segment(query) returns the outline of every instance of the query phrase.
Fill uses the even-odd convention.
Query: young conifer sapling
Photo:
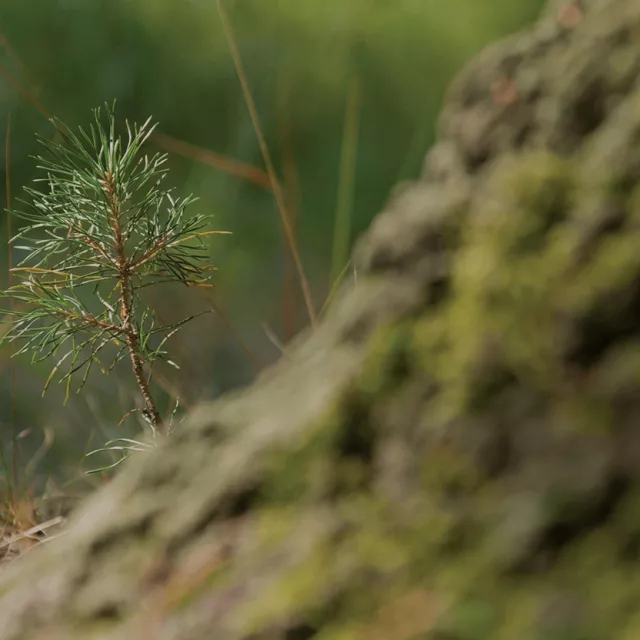
[[[107,106],[105,114],[96,108],[91,126],[74,132],[56,119],[52,121],[57,130],[53,139],[39,138],[47,153],[37,158],[41,176],[36,181],[43,188],[25,188],[30,199],[21,201],[25,208],[11,213],[27,222],[11,241],[26,254],[14,270],[17,282],[3,294],[15,301],[13,310],[5,310],[10,326],[2,340],[21,344],[15,355],[31,352],[33,363],[54,357],[54,365],[43,392],[54,378],[66,383],[66,399],[73,379],[79,378],[78,391],[83,387],[94,364],[106,373],[127,357],[143,403],[142,414],[155,433],[166,433],[167,428],[155,401],[150,382],[153,363],[161,359],[172,363],[164,347],[169,337],[196,315],[172,324],[158,324],[153,308],[141,298],[142,290],[152,285],[174,282],[190,286],[211,286],[206,236],[225,232],[208,230],[209,218],[199,214],[187,215],[187,207],[196,200],[192,195],[179,199],[165,184],[167,154],[144,155],[140,151],[154,129],[150,119],[140,126],[126,122],[126,135],[118,136],[113,109]]]

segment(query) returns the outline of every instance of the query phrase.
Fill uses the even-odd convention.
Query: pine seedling
[[[43,188],[26,188],[29,199],[22,201],[25,210],[12,212],[27,223],[11,241],[26,255],[14,270],[17,282],[3,294],[16,302],[14,310],[5,312],[11,325],[3,340],[22,344],[15,355],[31,352],[33,363],[53,358],[55,363],[42,393],[56,377],[66,385],[65,402],[68,397],[73,379],[78,379],[77,392],[81,390],[95,364],[106,374],[127,357],[143,402],[142,415],[155,433],[166,433],[168,429],[159,412],[150,384],[152,365],[160,359],[172,363],[165,348],[167,339],[195,315],[169,325],[159,325],[153,310],[140,296],[142,289],[162,283],[181,283],[188,286],[208,286],[211,267],[206,264],[208,252],[204,237],[225,232],[207,230],[209,219],[202,215],[187,215],[186,208],[196,200],[192,195],[179,199],[164,185],[166,154],[141,155],[142,146],[155,128],[150,119],[140,126],[126,122],[126,136],[118,136],[113,109],[107,107],[105,115],[97,108],[90,126],[75,133],[55,119],[55,139],[39,138],[47,153],[37,159],[41,177],[36,180]]]

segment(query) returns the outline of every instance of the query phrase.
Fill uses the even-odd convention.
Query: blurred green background
[[[194,192],[200,199],[193,209],[213,215],[213,227],[233,231],[233,236],[216,236],[211,243],[211,261],[217,266],[215,300],[223,315],[206,315],[186,327],[169,345],[181,372],[164,372],[161,406],[171,407],[171,394],[177,393],[185,406],[249,382],[261,367],[281,356],[280,347],[309,323],[289,259],[273,197],[268,189],[209,165],[210,155],[197,155],[192,145],[262,169],[264,165],[214,0],[4,0],[0,5],[0,137],[4,140],[11,113],[10,154],[1,153],[3,177],[9,163],[13,201],[35,175],[36,132],[49,137],[53,129],[38,108],[74,126],[88,123],[91,108],[117,99],[117,117],[141,120],[152,114],[165,138],[156,139],[149,149],[170,151],[171,181],[181,193]],[[348,247],[382,207],[394,182],[416,176],[433,137],[437,113],[447,84],[464,62],[485,44],[522,27],[537,16],[544,0],[226,0],[225,4],[261,120],[289,204],[298,243],[317,309],[323,307],[334,276],[346,264]],[[141,428],[134,418],[117,428],[120,417],[138,403],[130,372],[124,368],[108,378],[93,374],[85,391],[63,406],[61,389],[52,389],[43,399],[40,392],[51,366],[32,366],[28,359],[16,360],[12,371],[6,346],[0,354],[0,417],[5,454],[25,485],[49,478],[49,490],[74,491],[90,464],[82,455],[115,435],[132,435]],[[192,291],[157,291],[154,304],[168,320],[207,306],[208,301]],[[0,264],[8,265],[6,216],[2,217]],[[343,239],[334,239],[338,209]],[[7,267],[1,267],[2,286],[8,283]],[[75,485],[62,485],[62,478],[76,479]],[[351,124],[345,128],[345,113],[351,112]],[[7,202],[3,179],[0,197]]]

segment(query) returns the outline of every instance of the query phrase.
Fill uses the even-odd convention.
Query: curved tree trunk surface
[[[269,371],[250,388],[199,408],[176,434],[149,455],[139,455],[76,513],[66,534],[7,566],[0,577],[0,640],[204,640],[277,639],[296,640],[637,640],[640,628],[640,0],[554,1],[536,27],[485,50],[453,83],[421,179],[400,187],[357,248],[358,282],[346,285],[320,327],[295,345],[289,358]]]

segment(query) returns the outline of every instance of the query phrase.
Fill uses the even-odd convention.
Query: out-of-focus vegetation
[[[211,261],[218,267],[214,300],[218,314],[202,316],[169,344],[181,372],[161,371],[167,407],[176,393],[184,406],[250,380],[263,365],[280,357],[279,343],[284,344],[308,322],[270,188],[260,183],[264,163],[214,0],[6,0],[0,7],[0,137],[10,129],[10,148],[1,160],[5,175],[9,168],[12,202],[35,174],[36,133],[50,137],[54,131],[42,112],[53,114],[74,127],[89,121],[91,108],[116,99],[118,117],[142,121],[150,115],[160,123],[160,133],[149,149],[170,151],[171,180],[181,193],[194,192],[200,199],[192,211],[214,215],[214,226],[234,233],[211,243]],[[302,260],[317,309],[322,307],[336,274],[346,265],[346,249],[382,206],[393,183],[418,175],[425,151],[433,139],[437,112],[447,84],[466,59],[487,43],[526,24],[537,15],[543,0],[448,0],[335,0],[310,2],[298,0],[227,0],[226,7],[271,153],[284,188]],[[93,375],[84,394],[62,405],[63,390],[40,400],[49,365],[33,366],[25,359],[9,362],[10,348],[0,354],[0,417],[7,468],[15,464],[18,475],[58,476],[63,460],[77,466],[64,474],[70,478],[86,465],[81,453],[113,436],[136,432],[135,419],[115,428],[137,392],[126,370],[109,378]],[[210,306],[211,301],[192,291],[165,289],[152,301],[169,322]],[[257,183],[211,166],[211,155],[205,149],[256,167]],[[8,266],[6,215],[2,220],[0,263]],[[2,286],[9,283],[8,268],[0,269]],[[334,237],[338,210],[343,237]],[[17,456],[11,449],[18,434]]]

